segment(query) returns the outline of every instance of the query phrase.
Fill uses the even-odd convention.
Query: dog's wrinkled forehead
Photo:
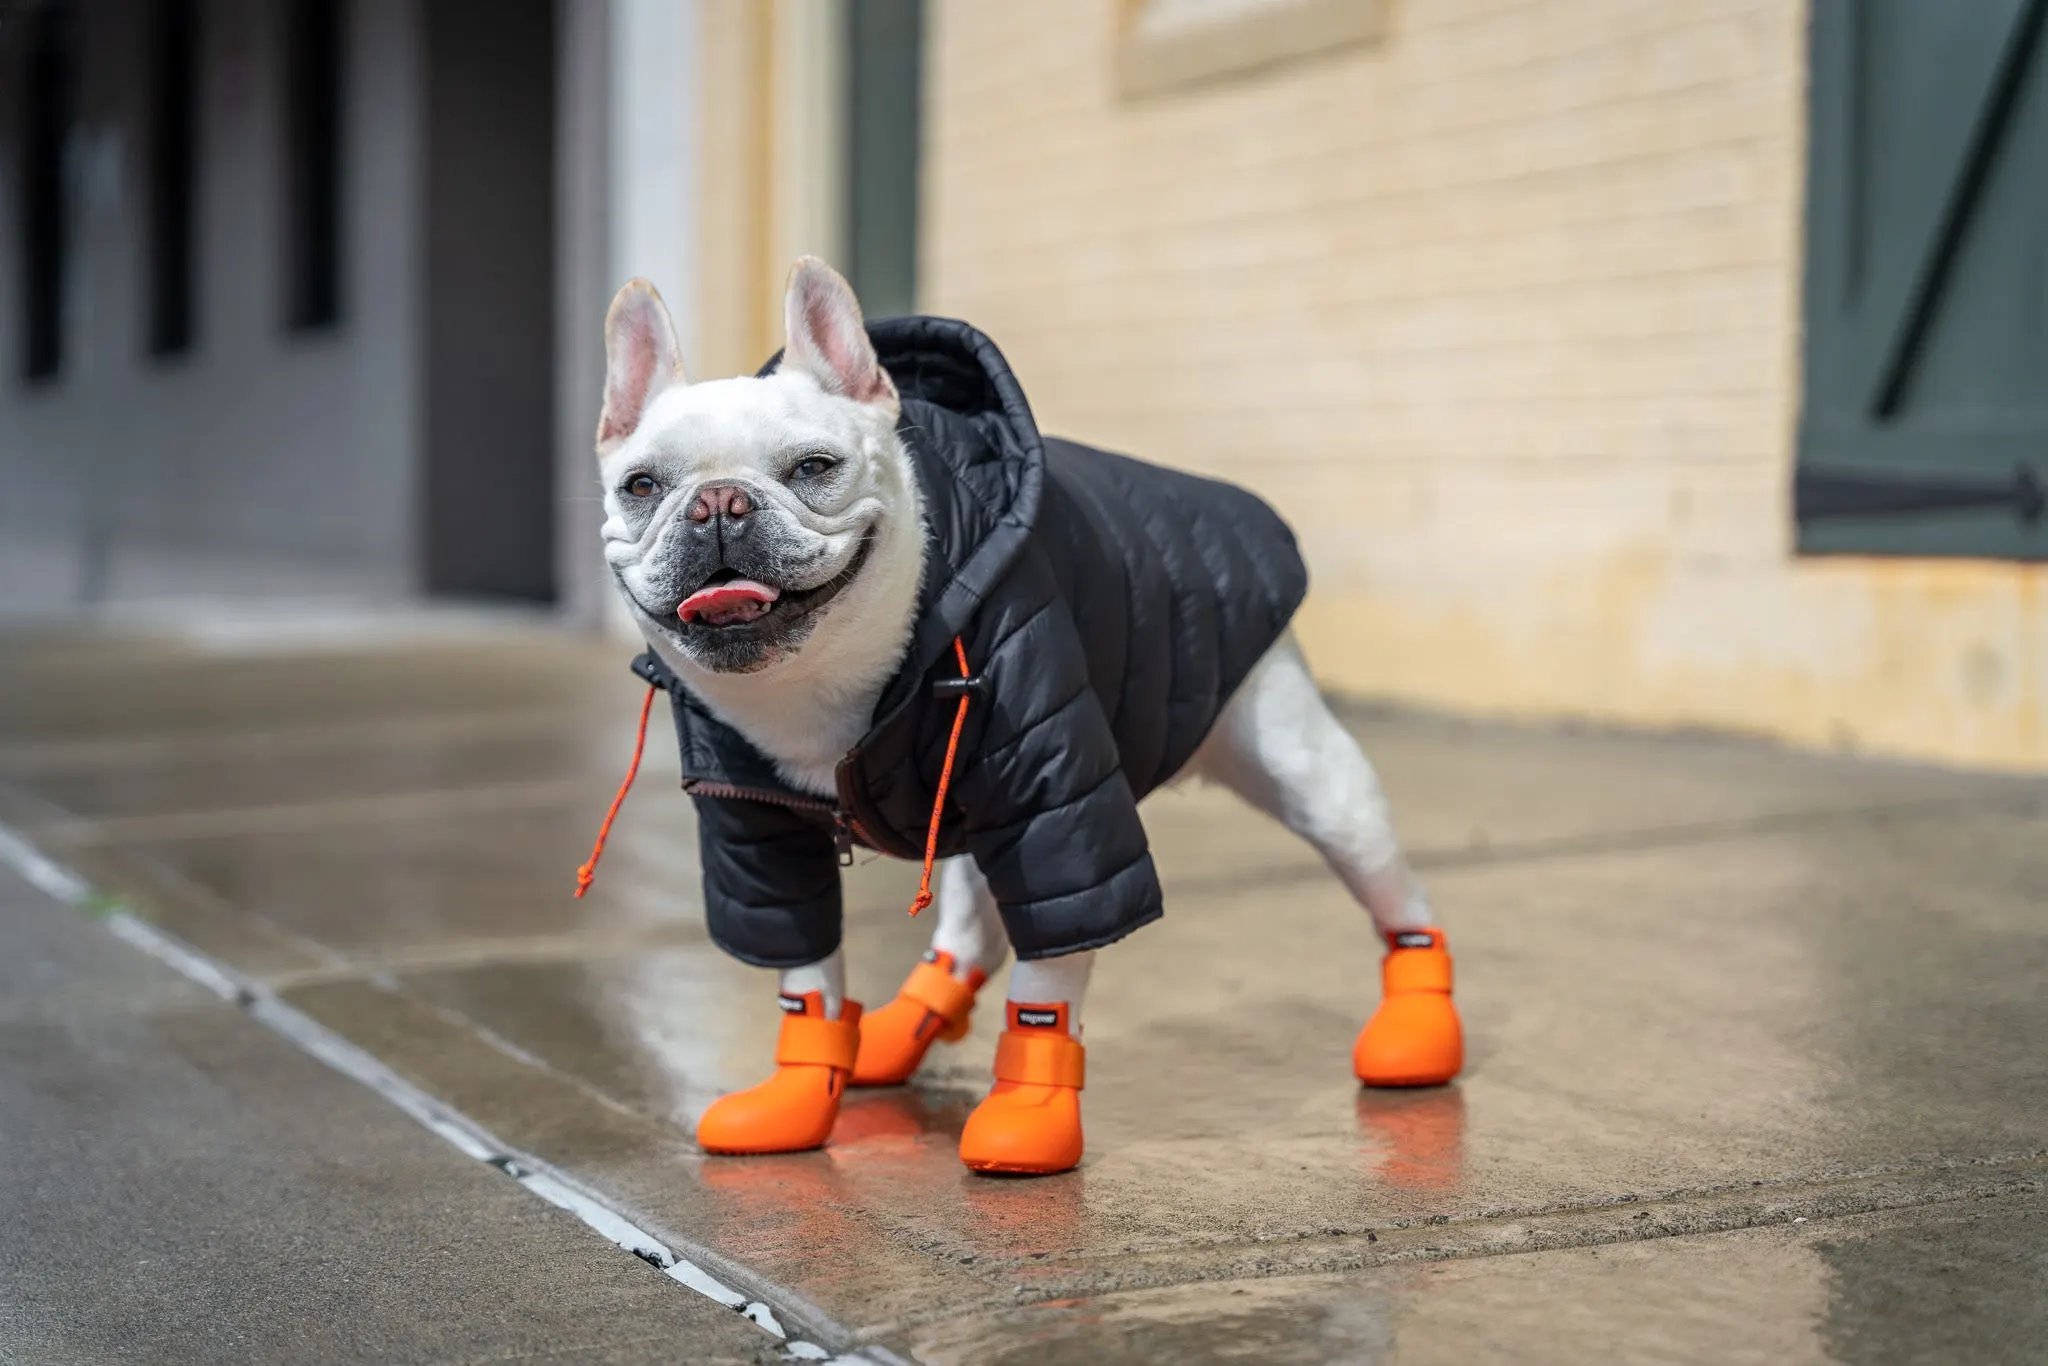
[[[615,478],[629,469],[648,469],[676,488],[705,479],[735,476],[778,477],[793,454],[815,452],[850,461],[870,456],[875,443],[871,423],[859,408],[828,396],[805,375],[777,374],[762,378],[725,379],[672,388],[655,397],[634,434],[602,460],[605,473]]]

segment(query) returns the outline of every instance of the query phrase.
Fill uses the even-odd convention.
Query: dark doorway
[[[342,314],[343,246],[341,220],[346,31],[341,0],[290,0],[283,10],[283,164],[286,324],[296,331],[335,326]]]
[[[424,586],[431,594],[536,601],[553,600],[555,151],[555,5],[553,0],[428,0],[424,7],[427,67],[423,546]]]
[[[63,330],[68,238],[64,168],[65,145],[71,131],[76,73],[70,6],[54,1],[29,10],[23,20],[27,35],[21,111],[19,240],[23,378],[33,381],[51,380],[60,373],[64,352]]]
[[[200,44],[198,0],[156,0],[150,11],[148,58],[149,123],[144,132],[147,160],[147,282],[145,330],[148,353],[158,356],[173,356],[191,349],[194,339],[196,287],[196,206]]]

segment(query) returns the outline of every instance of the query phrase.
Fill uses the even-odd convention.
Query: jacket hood
[[[971,856],[985,879],[1021,961],[1100,947],[1159,917],[1164,902],[1136,802],[1183,769],[1233,692],[1285,629],[1307,586],[1293,534],[1272,508],[1241,488],[1040,435],[1006,361],[986,337],[961,323],[922,317],[875,321],[868,330],[904,401],[900,428],[925,500],[927,562],[909,656],[885,691],[867,732],[838,765],[833,802],[790,792],[746,738],[716,720],[647,653],[634,668],[672,692],[686,785],[696,804],[707,926],[714,941],[744,961],[777,968],[817,962],[839,946],[843,916],[840,868],[850,841],[905,858]],[[952,680],[956,633],[987,705],[950,705],[926,684]]]
[[[963,631],[1029,539],[1038,514],[1044,477],[1044,444],[1020,384],[995,343],[968,323],[926,315],[870,320],[866,329],[903,402],[897,431],[913,461],[925,503],[926,567],[909,655],[877,706],[877,718],[892,714]],[[781,363],[780,351],[760,371],[771,374]]]

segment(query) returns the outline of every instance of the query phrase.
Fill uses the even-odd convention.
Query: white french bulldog
[[[789,301],[789,342],[784,364],[774,375],[685,383],[672,323],[655,289],[637,280],[619,291],[607,320],[607,385],[597,444],[605,496],[604,552],[633,615],[651,646],[706,704],[774,761],[787,782],[829,795],[836,762],[859,737],[908,643],[924,555],[918,485],[895,431],[898,406],[894,386],[872,360],[857,308],[843,282],[820,263],[800,267]]]
[[[607,319],[607,379],[597,444],[605,507],[604,554],[636,623],[669,672],[717,719],[745,738],[792,789],[830,800],[840,759],[861,739],[912,641],[928,545],[918,471],[899,436],[898,388],[878,360],[852,290],[825,263],[806,257],[792,271],[786,301],[787,346],[780,366],[769,375],[687,383],[669,315],[652,286],[635,280],[618,292]],[[1282,635],[1227,702],[1184,772],[1224,784],[1316,846],[1399,952],[1402,937],[1442,953],[1425,899],[1404,868],[1374,769],[1328,709],[1290,636]],[[1008,951],[999,909],[970,857],[949,858],[940,871],[933,953],[959,978],[978,983],[1002,965]],[[1065,1005],[1063,1024],[1076,1035],[1092,950],[1019,963],[1011,975],[1011,1002]],[[835,1019],[844,996],[842,959],[836,951],[822,962],[782,969],[785,1002],[814,992]],[[1448,1013],[1448,956],[1441,990]]]

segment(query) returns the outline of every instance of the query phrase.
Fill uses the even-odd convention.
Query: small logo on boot
[[[1435,946],[1435,939],[1432,934],[1422,931],[1402,931],[1391,936],[1394,948],[1427,948]]]
[[[1059,1012],[1055,1010],[1033,1009],[1019,1009],[1016,1014],[1017,1023],[1022,1027],[1053,1028],[1059,1025]]]
[[[778,1003],[783,1013],[795,1015],[802,1015],[806,1012],[807,1004],[804,997],[781,994],[778,998]]]

